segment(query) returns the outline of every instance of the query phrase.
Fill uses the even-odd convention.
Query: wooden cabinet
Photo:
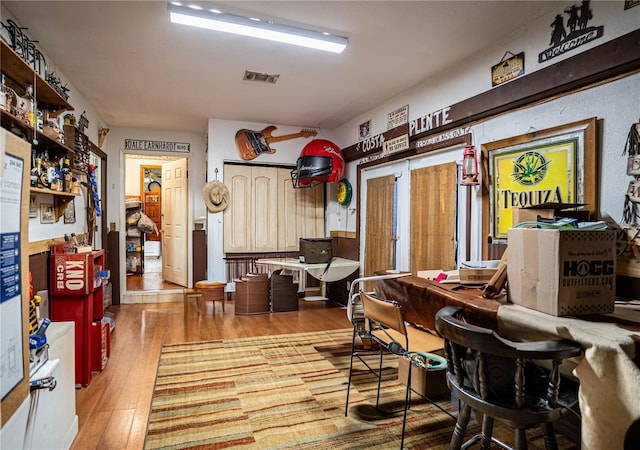
[[[310,188],[294,189],[289,169],[278,169],[278,184],[280,194],[278,198],[278,251],[299,251],[299,237],[311,238],[325,237],[324,218],[324,183]]]
[[[290,169],[260,166],[227,164],[224,169],[225,183],[229,189],[232,201],[224,212],[224,253],[240,253],[247,252],[258,253],[298,251],[300,237],[324,237],[324,185],[302,189],[294,189],[290,177]]]
[[[275,169],[266,167],[243,165],[225,165],[225,183],[229,189],[232,201],[224,212],[224,249],[226,253],[243,252],[273,252],[278,250],[277,234],[278,218],[277,212],[278,204],[278,196],[277,173]]]

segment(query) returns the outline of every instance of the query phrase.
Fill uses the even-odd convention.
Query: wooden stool
[[[225,291],[226,283],[224,282],[202,280],[195,283],[195,290],[202,294],[198,299],[198,302],[213,301],[213,313],[215,313],[215,302],[220,301],[222,305],[222,311],[225,312]],[[204,309],[199,308],[199,312],[206,312],[206,303],[204,303]]]
[[[200,304],[201,298],[203,294],[199,291],[194,289],[185,288],[183,293],[184,297],[184,303],[185,313],[186,311],[188,302],[190,298],[195,298],[196,300],[196,309],[199,313],[200,311]]]

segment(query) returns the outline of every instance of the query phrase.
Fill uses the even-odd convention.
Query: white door
[[[162,164],[162,191],[161,195],[162,239],[162,276],[164,280],[186,287],[188,286],[188,193],[187,160],[182,159]]]

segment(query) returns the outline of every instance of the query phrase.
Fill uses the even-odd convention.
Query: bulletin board
[[[2,252],[0,286],[0,314],[2,321],[0,344],[0,383],[1,398],[0,411],[2,427],[29,395],[28,319],[29,290],[28,245],[30,144],[4,129],[0,129],[0,211],[19,211],[19,214],[0,214],[0,246]]]

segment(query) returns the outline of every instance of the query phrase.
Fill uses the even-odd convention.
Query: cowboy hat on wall
[[[203,198],[209,212],[214,213],[222,211],[228,206],[230,194],[226,185],[219,181],[212,181],[205,184],[202,190]]]

